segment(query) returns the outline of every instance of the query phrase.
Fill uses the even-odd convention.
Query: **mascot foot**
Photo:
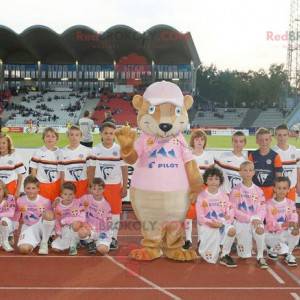
[[[160,249],[154,248],[142,248],[140,249],[135,249],[130,252],[130,257],[136,260],[138,260],[143,261],[141,260],[148,261],[153,260],[158,258],[162,256],[162,252]]]
[[[174,249],[165,249],[164,252],[165,256],[170,259],[174,260],[183,261],[189,261],[197,259],[198,257],[195,251],[196,250],[191,249],[186,251],[181,249],[182,248],[178,248]]]

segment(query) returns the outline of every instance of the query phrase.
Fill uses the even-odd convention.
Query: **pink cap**
[[[156,82],[150,85],[146,90],[143,95],[143,98],[155,106],[164,103],[170,103],[175,105],[176,106],[183,107],[184,103],[184,97],[182,93],[180,88],[175,84],[171,82],[163,81],[159,81],[161,82]]]

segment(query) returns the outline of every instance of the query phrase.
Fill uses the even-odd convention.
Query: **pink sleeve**
[[[272,214],[272,206],[270,205],[268,205],[266,209],[266,227],[269,232],[275,232],[281,230],[281,226],[278,224],[276,219]]]
[[[260,188],[259,194],[259,198],[258,215],[261,221],[263,221],[265,219],[266,215],[266,204],[264,194]]]
[[[196,206],[197,222],[200,224],[210,224],[212,222],[211,219],[205,217],[205,216],[208,212],[209,211],[205,208],[206,204],[205,205],[206,200],[205,200],[199,196],[198,197],[197,201]]]
[[[298,223],[298,215],[296,209],[295,203],[291,201],[289,201],[290,212],[291,212],[288,217],[288,222],[291,222]]]
[[[223,199],[225,199],[227,203],[226,214],[226,216],[230,218],[226,220],[227,225],[228,224],[231,224],[233,222],[235,213],[234,210],[234,208],[232,204],[229,200],[229,197],[224,192]]]
[[[234,213],[234,217],[238,220],[242,222],[249,223],[250,221],[250,216],[246,213],[242,211],[238,208],[239,201],[239,197],[237,197],[237,193],[239,193],[239,190],[235,189],[233,189],[230,194],[229,199],[229,200],[232,205]]]
[[[14,221],[19,222],[21,216],[20,205],[20,199],[22,198],[18,198],[16,202],[15,212],[13,218]]]
[[[188,162],[189,161],[194,160],[194,157],[191,150],[187,144],[182,134],[179,135],[180,144],[181,142],[182,155],[184,163]]]

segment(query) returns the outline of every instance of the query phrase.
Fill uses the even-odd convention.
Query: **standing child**
[[[196,205],[197,219],[198,223],[201,225],[200,230],[201,242],[199,246],[199,254],[209,263],[216,263],[219,257],[221,241],[223,246],[220,257],[220,263],[228,267],[236,267],[236,264],[229,254],[234,240],[236,232],[234,226],[232,225],[234,212],[228,197],[226,193],[220,191],[220,186],[224,180],[223,174],[219,168],[212,167],[206,170],[203,176],[204,182],[207,186],[206,190],[199,194]]]
[[[112,221],[111,208],[109,204],[103,196],[103,192],[105,187],[104,181],[99,178],[94,178],[90,188],[90,194],[84,195],[81,199],[81,205],[85,208],[86,214],[87,222],[91,228],[92,233],[91,234],[90,239],[87,245],[88,251],[89,253],[94,254],[97,249],[100,254],[104,255],[108,253],[110,249],[110,245],[112,240]]]
[[[249,160],[253,162],[255,170],[255,174],[253,178],[253,183],[258,186],[263,190],[266,201],[272,198],[273,192],[273,183],[276,177],[281,176],[283,171],[282,167],[282,163],[279,154],[278,154],[270,148],[272,140],[271,134],[269,130],[265,128],[260,128],[256,133],[256,142],[259,146],[259,149],[256,150],[249,154]]]
[[[76,191],[76,187],[74,183],[70,182],[64,182],[62,188],[61,197],[55,201],[55,206],[54,210],[56,222],[55,225],[55,232],[58,237],[52,242],[52,248],[57,251],[63,251],[69,248],[69,255],[73,256],[77,254],[77,244],[80,239],[84,239],[90,234],[89,227],[85,223],[85,214],[83,209],[80,205],[79,201],[75,197]]]
[[[264,221],[266,210],[264,194],[260,188],[253,184],[252,179],[255,173],[253,163],[249,161],[244,161],[240,167],[240,174],[242,178],[242,183],[235,187],[230,194],[230,200],[233,206],[235,214],[235,223],[237,243],[237,252],[239,257],[246,258],[252,257],[252,239],[255,239],[257,250],[257,261],[260,268],[263,269],[269,268],[263,256],[265,245],[265,238],[263,221]]]
[[[237,131],[232,135],[232,140],[233,150],[229,152],[227,151],[222,153],[219,158],[215,160],[216,164],[222,171],[224,175],[224,184],[222,188],[228,195],[235,186],[241,183],[242,180],[239,172],[241,163],[247,160],[243,153],[243,150],[246,144],[246,138],[245,134],[241,131]]]
[[[117,239],[120,221],[120,217],[122,206],[122,198],[127,195],[128,168],[121,158],[120,151],[120,146],[114,142],[116,127],[114,123],[108,122],[102,123],[101,130],[102,144],[98,144],[92,151],[92,156],[90,162],[89,173],[91,174],[90,183],[94,177],[103,179],[105,183],[104,196],[111,206],[113,233],[112,242],[110,247],[112,251],[118,248],[118,243]]]
[[[55,222],[50,200],[47,199],[39,195],[39,182],[36,177],[29,175],[24,181],[24,190],[26,195],[19,198],[17,200],[15,220],[18,222],[22,214],[22,219],[23,223],[19,237],[18,246],[20,253],[25,254],[31,253],[33,249],[40,245],[39,250],[39,254],[48,254],[48,241],[54,229]]]
[[[214,159],[213,155],[205,150],[207,143],[207,136],[204,131],[200,130],[196,130],[192,132],[190,142],[190,146],[193,150],[194,158],[200,170],[201,175],[203,175],[204,171],[210,167],[214,166]],[[191,204],[191,205],[187,214],[187,217],[185,221],[185,233],[186,239],[184,244],[183,249],[188,250],[192,245],[192,225],[193,219],[196,219],[196,213],[195,204]],[[198,233],[198,243],[200,238]],[[197,229],[199,233],[199,226]]]
[[[23,177],[26,172],[24,165],[21,159],[15,152],[11,138],[7,134],[0,133],[0,178],[5,184],[7,188],[9,194],[15,196],[15,198],[19,197],[21,185],[22,183]]]
[[[267,231],[266,236],[266,243],[269,248],[268,255],[270,259],[277,260],[279,255],[285,255],[285,261],[288,266],[297,266],[296,258],[292,253],[298,242],[299,238],[299,234],[298,215],[296,209],[295,202],[287,198],[286,197],[290,188],[290,180],[286,177],[276,177],[274,184],[274,196],[271,200],[267,202],[266,227]]]
[[[58,170],[58,165],[60,153],[60,149],[56,146],[59,135],[53,128],[49,127],[44,130],[43,135],[44,146],[37,150],[33,155],[30,161],[31,175],[36,176],[40,183],[40,195],[44,197],[53,201],[59,196],[60,192],[61,183],[60,182],[60,174]]]
[[[69,145],[63,148],[60,153],[61,153],[58,170],[60,171],[61,183],[66,181],[75,183],[76,188],[76,198],[79,198],[88,192],[88,188],[87,161],[90,156],[90,149],[80,144],[80,141],[82,134],[80,130],[77,126],[71,126],[68,131],[67,136],[69,140]]]
[[[12,232],[14,231],[13,220],[12,220],[15,213],[15,200],[13,196],[8,194],[8,190],[7,190],[6,186],[2,180],[0,180],[0,243],[3,248],[6,252],[10,252],[14,250],[10,244],[9,241],[9,236],[14,233]]]
[[[300,154],[296,147],[288,144],[289,132],[288,127],[284,124],[278,126],[275,130],[275,134],[277,142],[277,145],[273,147],[273,150],[279,154],[282,161],[283,172],[283,176],[288,177],[291,181],[291,187],[287,197],[288,198],[294,201],[296,200],[296,191],[300,196]]]

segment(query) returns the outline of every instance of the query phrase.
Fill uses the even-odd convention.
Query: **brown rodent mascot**
[[[136,141],[136,131],[127,126],[116,131],[116,137],[120,145],[122,158],[129,164],[135,164],[134,172],[132,176],[130,192],[130,199],[136,215],[141,224],[143,238],[142,243],[143,248],[131,250],[130,256],[137,260],[153,260],[164,255],[170,259],[185,261],[193,260],[197,258],[196,252],[192,249],[186,251],[182,249],[184,234],[183,222],[191,201],[195,201],[198,194],[203,188],[202,178],[188,146],[181,132],[185,129],[188,123],[188,116],[187,112],[193,104],[193,98],[189,96],[184,96],[178,86],[170,82],[162,81],[151,84],[146,90],[143,96],[137,95],[133,97],[133,105],[138,111],[138,125],[142,132],[140,136]]]

